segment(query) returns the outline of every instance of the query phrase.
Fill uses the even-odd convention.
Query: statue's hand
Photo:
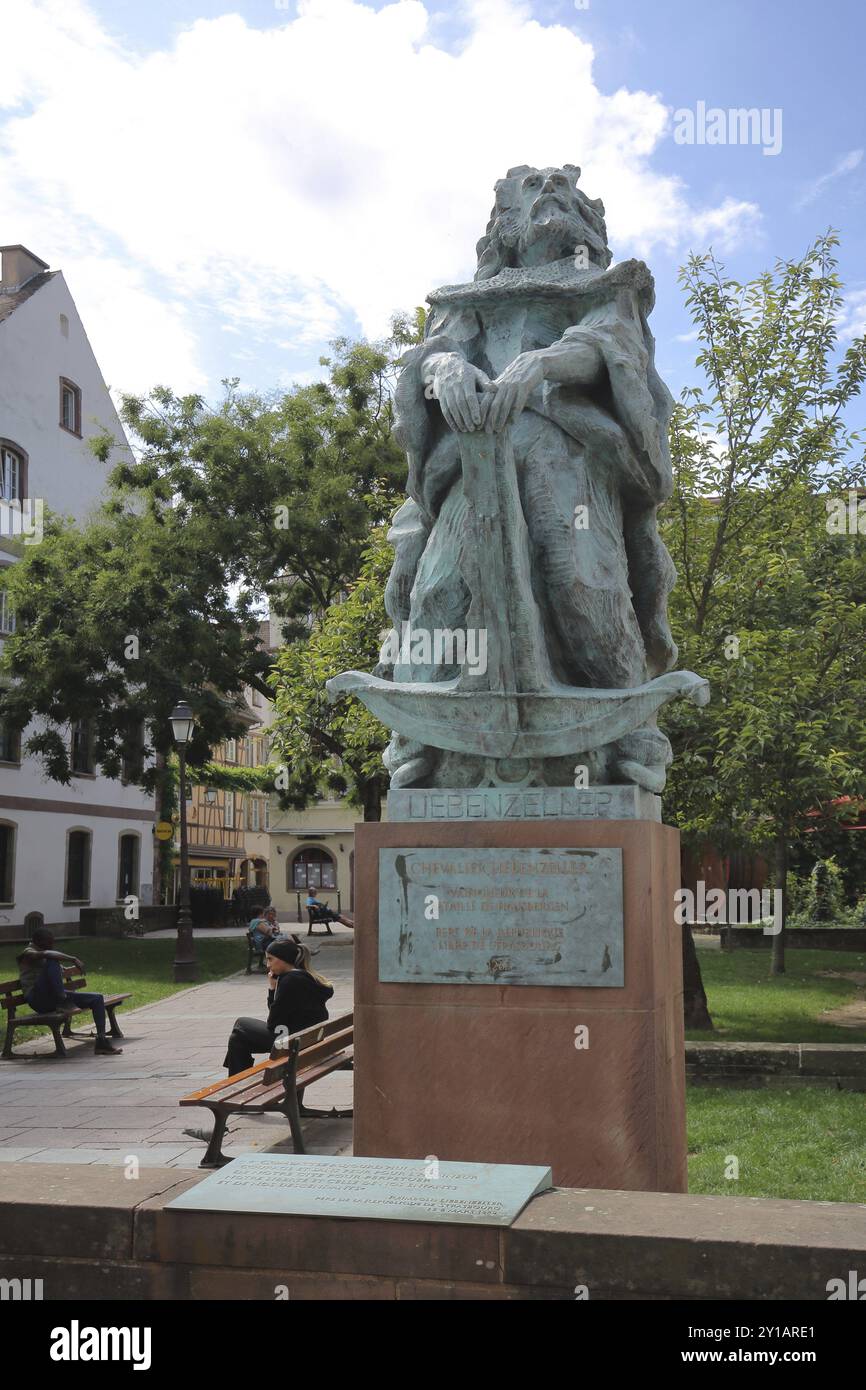
[[[487,412],[486,432],[500,432],[513,422],[524,408],[530,395],[544,380],[543,354],[539,352],[526,352],[519,355],[496,379],[493,385],[495,394]]]
[[[486,374],[455,353],[437,355],[432,378],[428,383],[425,393],[438,401],[447,424],[452,430],[472,432],[483,428],[487,409],[487,397],[479,397],[479,392],[490,388],[491,383]]]

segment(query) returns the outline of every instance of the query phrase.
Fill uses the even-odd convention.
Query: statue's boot
[[[615,777],[635,784],[653,793],[662,793],[666,782],[666,772],[672,761],[672,750],[668,738],[656,727],[646,726],[618,740],[614,747],[613,770]]]

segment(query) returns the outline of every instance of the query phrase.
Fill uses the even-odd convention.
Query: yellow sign
[[[157,839],[162,840],[168,840],[172,838],[174,833],[174,826],[169,822],[161,821],[156,823],[154,830]]]

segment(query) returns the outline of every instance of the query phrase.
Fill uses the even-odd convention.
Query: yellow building
[[[336,910],[354,911],[354,826],[361,818],[361,813],[342,800],[321,799],[302,811],[280,809],[273,800],[270,811],[270,891],[273,904],[280,913],[286,912],[295,920],[305,921],[304,903],[308,890],[313,889],[318,899]]]

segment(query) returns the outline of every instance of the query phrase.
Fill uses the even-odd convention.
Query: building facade
[[[126,448],[123,429],[62,273],[20,246],[0,246],[0,643],[14,628],[15,618],[3,596],[3,568],[16,562],[26,545],[39,543],[42,508],[83,521],[103,497],[110,464],[96,459],[87,440],[106,429]],[[47,779],[40,759],[22,755],[22,747],[37,725],[18,730],[0,727],[0,926],[6,934],[23,925],[26,915],[38,911],[50,926],[77,922],[80,908],[114,906],[132,894],[149,904],[152,890],[154,801],[133,784],[102,776],[92,757],[86,723],[67,729],[74,777],[68,787]]]
[[[237,887],[255,886],[267,888],[269,884],[269,798],[266,792],[229,790],[196,783],[187,787],[187,827],[191,887],[218,888],[227,899]],[[262,723],[251,724],[247,735],[225,741],[213,751],[213,763],[228,770],[258,767],[267,763],[267,736]],[[173,900],[177,901],[179,889],[179,840],[176,832],[173,848]]]
[[[309,888],[314,891],[318,899],[332,908],[355,912],[354,873],[354,829],[362,814],[342,799],[320,799],[302,811],[280,809],[274,799],[270,812],[270,890],[274,907],[297,920],[305,920],[303,907]],[[382,819],[387,819],[383,802]]]
[[[269,888],[270,820],[270,797],[266,790],[229,790],[196,782],[187,787],[187,821],[191,887],[218,888],[227,900],[237,887]],[[260,768],[268,764],[270,756],[269,728],[273,715],[273,704],[258,690],[246,686],[234,712],[245,726],[245,734],[223,741],[213,752],[211,762],[227,771]],[[177,825],[172,850],[171,901],[177,901],[179,890],[179,831]],[[270,617],[260,624],[259,637],[262,646],[272,652],[279,640]]]

